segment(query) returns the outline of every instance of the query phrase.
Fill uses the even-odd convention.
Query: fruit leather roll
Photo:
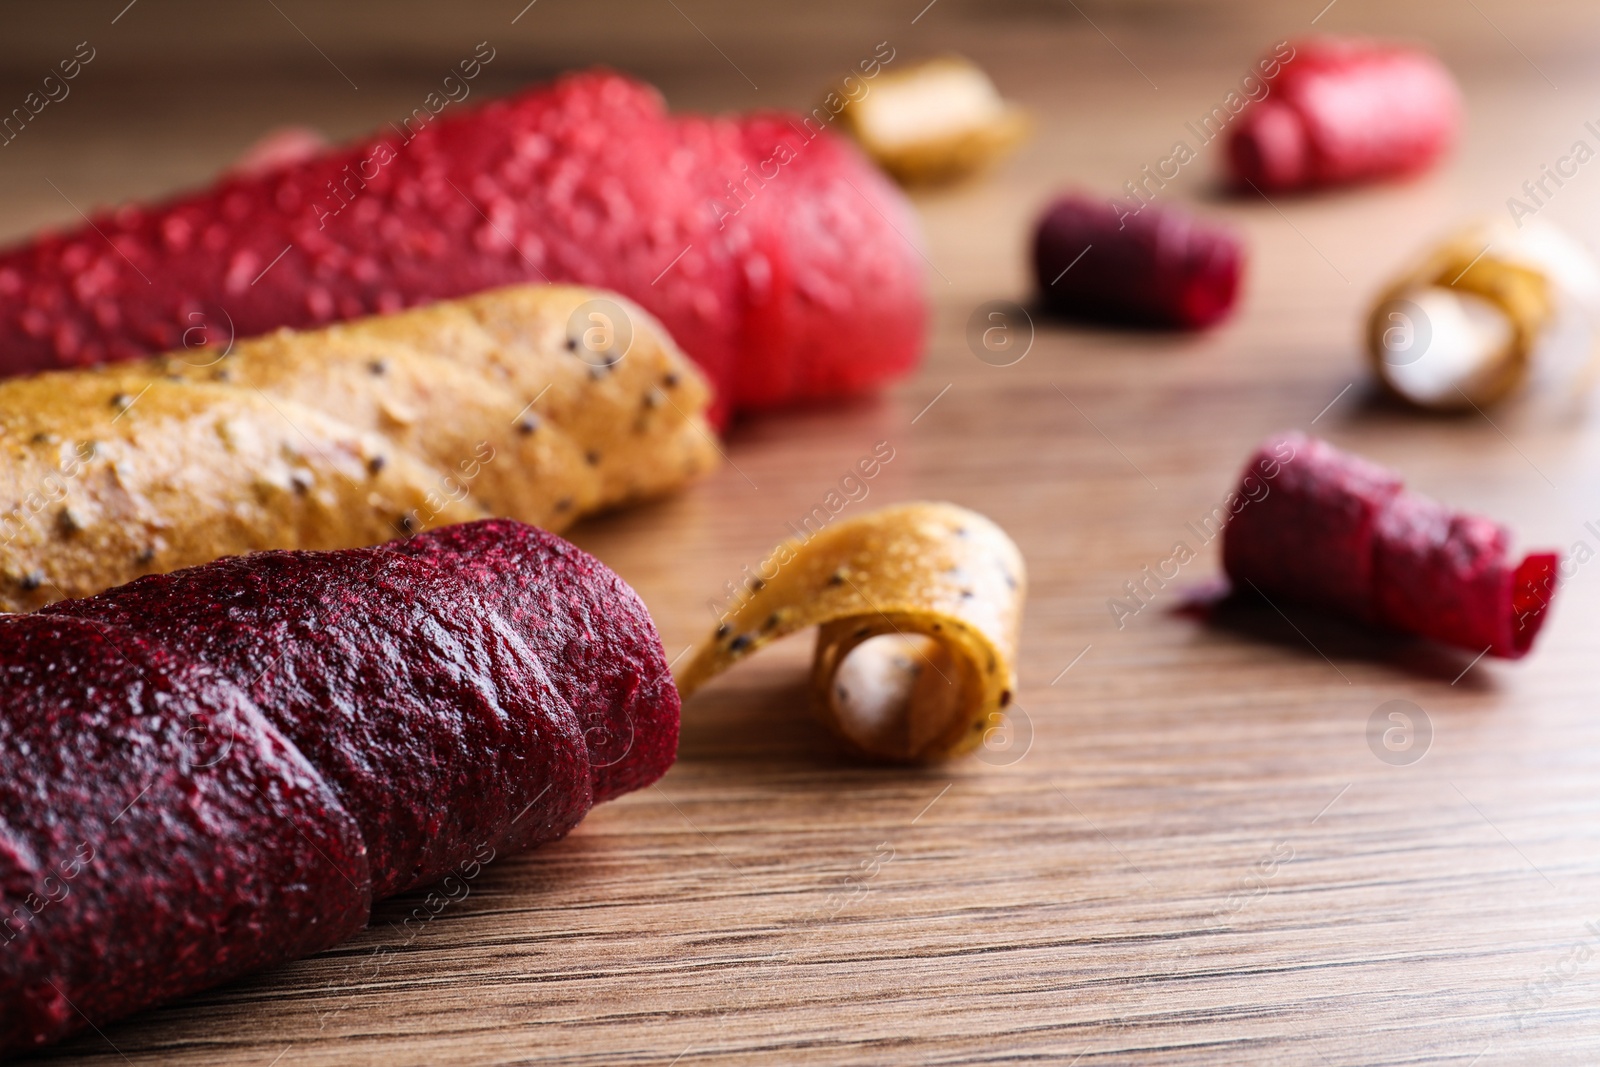
[[[674,489],[717,460],[704,415],[709,389],[654,319],[627,300],[572,286],[519,286],[306,333],[283,331],[234,345],[229,354],[185,352],[132,365],[49,373],[0,384],[0,610],[26,610],[63,597],[88,595],[148,573],[172,570],[247,550],[355,547],[495,514],[558,529],[589,513]]]
[[[1227,574],[1240,588],[1320,607],[1366,623],[1414,633],[1477,653],[1518,659],[1531,649],[1557,585],[1557,555],[1537,552],[1518,560],[1510,554],[1511,531],[1488,519],[1456,512],[1422,495],[1405,490],[1397,473],[1293,432],[1265,441],[1247,465],[1224,536],[1223,557]]]
[[[1229,315],[1235,305],[1246,256],[1241,240],[1228,228],[1199,219],[1178,208],[1146,206],[1132,213],[1106,200],[1070,193],[1053,202],[1037,224],[1033,252],[1036,281],[1048,309],[1078,318],[1158,328],[1199,329],[1214,325]]]
[[[6,921],[0,936],[0,1051],[47,1043],[71,1032],[333,944],[364,924],[372,901],[437,878],[483,853],[530,847],[567,834],[597,800],[650,783],[675,757],[679,705],[653,625],[638,597],[601,564],[545,531],[503,520],[426,533],[401,546],[325,552],[267,552],[164,575],[34,614],[0,617],[0,876]],[[627,731],[635,741],[624,750],[606,749],[607,737]]]
[[[1459,89],[1447,68],[1429,52],[1401,45],[1364,39],[1327,37],[1294,42],[1284,62],[1263,61],[1262,70],[1276,68],[1266,80],[1266,95],[1248,106],[1231,127],[1227,153],[1234,181],[1267,192],[1314,188],[1400,176],[1428,169],[1452,147],[1458,134],[1462,108]]]
[[[919,502],[884,507],[783,542],[775,548],[714,632],[679,671],[677,684],[685,697],[740,660],[797,630],[818,627],[811,681],[812,704],[823,724],[856,753],[879,760],[910,762],[941,760],[971,752],[1008,728],[1006,716],[1017,691],[1016,658],[1026,583],[1025,565],[1017,546],[999,526],[981,514],[949,503]]]
[[[359,143],[262,173],[232,174],[207,190],[149,207],[125,206],[73,231],[46,236],[0,255],[0,374],[126,359],[176,348],[185,340],[255,335],[279,327],[306,328],[522,281],[572,282],[618,290],[655,313],[717,386],[717,419],[729,411],[864,390],[909,370],[919,355],[925,328],[924,272],[915,217],[901,194],[815,115],[758,114],[742,118],[670,117],[654,89],[615,74],[589,71],[450,117],[392,125]]]

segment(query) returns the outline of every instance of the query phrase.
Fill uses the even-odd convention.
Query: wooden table
[[[940,497],[984,511],[1014,534],[1030,567],[1016,749],[920,770],[849,763],[807,716],[802,693],[810,642],[798,637],[738,669],[688,704],[679,762],[659,785],[595,811],[568,840],[530,855],[500,858],[412,938],[397,930],[428,898],[416,892],[380,905],[369,930],[333,951],[86,1035],[45,1057],[70,1063],[327,1064],[882,1062],[1578,1064],[1600,1060],[1600,733],[1595,712],[1600,563],[1577,568],[1532,659],[1511,666],[1376,638],[1302,614],[1259,610],[1210,626],[1172,610],[1219,571],[1215,543],[1122,629],[1106,603],[1169,551],[1228,489],[1250,448],[1268,432],[1299,426],[1403,470],[1417,489],[1513,522],[1528,544],[1600,546],[1583,521],[1600,518],[1600,437],[1580,402],[1550,397],[1464,418],[1418,418],[1375,401],[1359,356],[1359,320],[1374,289],[1429,236],[1471,214],[1492,214],[1600,116],[1600,16],[1591,5],[1345,0],[1322,11],[1317,29],[1431,38],[1462,77],[1472,114],[1464,146],[1450,166],[1418,183],[1271,204],[1215,194],[1213,146],[1166,195],[1237,223],[1251,242],[1250,287],[1235,321],[1200,338],[1038,326],[1027,358],[1006,368],[980,362],[964,340],[968,316],[984,300],[1026,300],[1029,224],[1051,190],[1071,182],[1110,191],[1161,157],[1274,40],[1308,31],[1322,1],[1215,5],[1137,3],[879,4],[559,4],[443,5],[330,14],[303,3],[221,10],[152,0],[108,21],[120,3],[63,5],[17,31],[0,85],[25,93],[34,64],[87,35],[102,51],[69,100],[0,160],[0,230],[75,220],[71,207],[198,182],[268,125],[300,120],[346,136],[405,112],[448,62],[485,37],[502,49],[485,86],[500,91],[564,65],[609,59],[660,81],[678,106],[801,105],[884,39],[905,59],[956,47],[979,59],[1037,118],[1037,137],[990,180],[918,199],[927,230],[935,327],[924,368],[880,399],[753,420],[728,437],[729,465],[678,498],[586,526],[576,536],[640,589],[673,657],[710,626],[705,602],[766,550],[879,440],[896,453],[861,505]],[[1421,761],[1390,766],[1368,749],[1368,717],[1389,700],[1412,700],[1432,725]],[[1600,244],[1600,165],[1582,171],[1541,214]]]

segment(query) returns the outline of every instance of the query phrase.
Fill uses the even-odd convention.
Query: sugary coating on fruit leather
[[[542,651],[519,641],[479,591],[504,579],[485,570],[472,585],[409,556],[379,547],[327,554],[268,552],[147,578],[88,599],[49,608],[131,629],[185,658],[204,663],[248,691],[272,721],[319,769],[361,825],[368,848],[376,899],[436,880],[485,843],[503,850],[527,847],[564,836],[591,806],[589,760],[578,718],[546,674]],[[626,647],[654,637],[630,630],[614,639]],[[548,571],[533,578],[550,582]]]
[[[649,308],[709,375],[718,391],[712,418],[719,423],[734,409],[859,392],[901,375],[918,360],[927,324],[917,218],[902,196],[841,137],[801,115],[757,114],[746,119],[669,116],[658,92],[620,75],[597,71],[578,74],[430,122],[418,132],[387,126],[361,142],[257,174],[227,175],[212,188],[152,206],[126,205],[73,232],[45,236],[0,255],[0,371],[10,373],[131,358],[178,347],[189,336],[253,336],[281,327],[306,328],[524,282],[566,282],[618,290]]]
[[[330,549],[370,544],[495,513],[560,529],[582,515],[675,488],[716,462],[716,448],[704,419],[709,387],[650,316],[615,295],[568,287],[522,286],[317,331],[279,334],[238,344],[224,359],[186,352],[155,361],[0,381],[0,608],[20,611],[230,554],[273,548]],[[609,316],[626,316],[632,339],[626,354],[612,365],[590,363],[569,344],[573,314],[597,299]]]
[[[676,756],[680,701],[647,608],[630,587],[600,562],[548,531],[502,521],[489,521],[443,528],[387,547],[436,568],[448,596],[472,600],[496,612],[509,632],[546,666],[552,686],[576,712],[587,749],[595,804],[649,784],[664,774]]]
[[[189,664],[123,629],[67,616],[0,616],[0,829],[0,1004],[0,1052],[47,1043],[85,1026],[85,1017],[106,1021],[146,1004],[183,996],[261,966],[318,951],[350,935],[366,922],[372,885],[360,828],[309,762],[262,716],[240,689],[203,667]]]
[[[820,626],[812,679],[813,703],[828,725],[869,756],[926,761],[958,755],[975,747],[1016,692],[1015,659],[1026,579],[1023,557],[1003,530],[979,513],[947,503],[911,503],[887,507],[829,525],[805,539],[795,538],[780,544],[758,570],[760,577],[678,673],[680,692],[687,696],[729,666],[783,636],[811,626]],[[909,721],[895,740],[876,745],[845,728],[835,698],[834,677],[853,648],[879,635],[924,635],[937,654],[928,656],[945,683],[959,691],[941,696],[955,707],[949,718],[935,723]],[[933,714],[932,702],[912,703],[905,712],[908,721]]]

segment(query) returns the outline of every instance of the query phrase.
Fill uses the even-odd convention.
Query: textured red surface
[[[1516,562],[1509,554],[1510,532],[1488,519],[1453,512],[1429,498],[1405,490],[1397,474],[1312,438],[1290,433],[1269,440],[1251,457],[1238,496],[1250,499],[1234,512],[1224,532],[1224,566],[1237,587],[1330,610],[1363,622],[1413,633],[1478,653],[1518,659],[1530,650],[1557,585],[1556,555],[1538,552]]]
[[[1248,105],[1230,129],[1229,158],[1234,181],[1269,193],[1401,176],[1429,168],[1455,144],[1463,109],[1455,79],[1438,59],[1425,51],[1394,44],[1351,38],[1314,38],[1293,42],[1294,58],[1282,64],[1263,99]]]
[[[456,583],[506,622],[550,673],[551,684],[576,713],[587,749],[596,804],[655,781],[675,759],[679,721],[679,698],[656,641],[639,642],[637,634],[655,632],[646,608],[630,588],[603,564],[559,537],[503,519],[447,527],[388,547],[430,565],[445,583]],[[553,572],[565,574],[568,580],[553,584],[543,576]]]
[[[229,681],[151,645],[132,632],[62,616],[23,615],[0,617],[0,892],[6,921],[0,940],[0,1053],[55,1040],[94,1021],[98,1024],[147,1004],[188,994],[244,972],[327,947],[363,926],[371,904],[370,879],[360,829],[314,768]],[[226,759],[214,759],[220,744],[229,746]]]
[[[1034,260],[1037,283],[1048,309],[1073,317],[1145,326],[1194,329],[1211,325],[1226,317],[1234,306],[1245,257],[1242,245],[1229,229],[1196,218],[1178,209],[1147,206],[1135,214],[1102,198],[1069,193],[1055,201],[1040,220],[1035,233]]]
[[[150,207],[127,206],[94,218],[96,225],[38,239],[0,255],[0,375],[98,363],[290,327],[307,327],[528,281],[572,282],[619,290],[656,315],[717,386],[717,413],[865,391],[909,370],[921,354],[926,314],[919,226],[906,200],[846,142],[812,118],[774,114],[733,119],[669,116],[654,89],[617,75],[591,71],[414,128],[390,126],[364,142],[264,172],[227,175],[208,190]]]
[[[373,900],[438,877],[479,857],[485,844],[503,852],[560,838],[599,800],[655,781],[675,757],[679,703],[652,622],[635,594],[599,562],[544,531],[506,521],[437,530],[396,545],[328,553],[274,552],[218,561],[0,622],[0,906],[13,918],[0,937],[0,1051],[46,1043],[79,1028],[334,944],[364,923]],[[65,878],[80,843],[95,857]]]

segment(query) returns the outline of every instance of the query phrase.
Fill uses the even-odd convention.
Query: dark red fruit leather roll
[[[1452,147],[1459,131],[1462,108],[1459,90],[1449,70],[1431,53],[1403,45],[1352,38],[1314,38],[1293,43],[1293,58],[1278,65],[1276,76],[1266,79],[1267,95],[1246,107],[1232,127],[1227,153],[1235,182],[1267,192],[1312,188],[1401,176],[1429,168]]]
[[[157,1001],[184,995],[254,969],[326,948],[364,926],[373,899],[361,829],[308,760],[272,726],[239,688],[202,665],[179,659],[130,632],[68,617],[16,614],[0,619],[0,843],[0,1054],[47,1042]],[[227,759],[212,762],[201,738],[232,738]]]
[[[364,142],[263,172],[233,173],[207,190],[150,207],[124,206],[77,230],[43,237],[0,255],[0,375],[99,363],[290,327],[303,328],[523,282],[572,282],[619,290],[655,314],[718,387],[718,413],[868,390],[912,368],[921,351],[926,315],[918,224],[906,199],[849,145],[814,118],[767,113],[732,119],[669,115],[655,90],[615,74],[591,71],[428,123],[386,127]]]
[[[1073,193],[1057,199],[1038,222],[1034,244],[1034,265],[1038,285],[1047,308],[1072,317],[1142,326],[1194,329],[1210,326],[1227,316],[1234,306],[1245,257],[1241,243],[1231,231],[1177,209],[1148,206],[1136,213],[1124,211],[1105,199]]]
[[[0,784],[0,885],[11,921],[0,935],[0,1003],[27,1005],[21,1017],[0,1027],[0,1050],[46,1043],[70,1032],[332,944],[363,924],[373,900],[444,875],[493,847],[502,853],[562,837],[597,799],[650,783],[675,757],[679,703],[650,617],[630,589],[595,560],[546,532],[508,521],[433,531],[397,545],[335,552],[268,552],[149,578],[33,615],[0,617],[0,756],[9,774]],[[80,842],[97,857],[65,877]]]
[[[1397,474],[1311,437],[1289,432],[1266,441],[1248,463],[1238,495],[1245,500],[1224,528],[1224,568],[1238,587],[1326,609],[1360,621],[1420,635],[1478,653],[1518,659],[1530,650],[1557,586],[1557,554],[1533,553],[1518,561],[1510,555],[1511,532],[1488,519],[1454,512],[1427,497],[1405,490]]]
[[[679,706],[677,691],[670,674],[661,668],[659,645],[638,643],[633,634],[655,630],[645,607],[621,579],[593,557],[560,538],[500,519],[443,528],[388,547],[430,565],[447,582],[485,603],[504,619],[546,666],[555,689],[576,712],[587,748],[596,803],[650,784],[672,763],[676,752]],[[539,576],[555,569],[576,579],[559,585],[540,580]]]

